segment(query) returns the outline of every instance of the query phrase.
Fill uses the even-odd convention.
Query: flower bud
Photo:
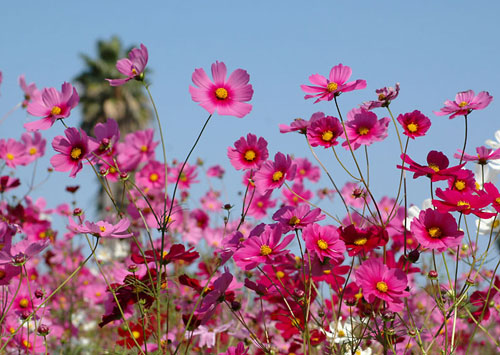
[[[34,294],[36,298],[41,299],[44,297],[44,291],[41,289],[37,289]]]
[[[241,308],[241,303],[237,301],[232,301],[231,304],[231,309],[236,312],[237,310],[238,312]]]
[[[429,279],[433,280],[437,279],[438,275],[438,273],[434,270],[430,270],[432,271],[429,271],[428,275]]]
[[[78,208],[75,208],[73,211],[73,216],[81,216],[83,212],[82,209]]]
[[[121,172],[120,175],[120,179],[123,180],[127,180],[129,177],[128,173],[124,172]]]
[[[408,254],[407,258],[411,263],[415,263],[419,260],[420,252],[419,253],[418,249],[414,249]]]
[[[42,324],[38,327],[37,331],[40,336],[46,336],[50,332],[50,328],[46,325],[45,324]]]

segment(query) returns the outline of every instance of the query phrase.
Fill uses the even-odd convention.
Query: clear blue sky
[[[308,83],[308,75],[315,73],[326,75],[332,66],[342,63],[354,69],[352,79],[367,79],[367,89],[342,95],[339,100],[344,113],[363,102],[375,98],[374,89],[401,83],[400,97],[391,105],[395,114],[419,109],[431,118],[433,125],[427,137],[410,144],[409,155],[422,162],[430,149],[442,150],[450,156],[463,143],[463,119],[449,120],[431,113],[441,107],[445,99],[453,99],[456,92],[470,89],[490,92],[495,98],[489,108],[470,115],[469,149],[482,144],[500,127],[500,71],[499,24],[500,2],[491,1],[179,1],[100,1],[57,1],[9,2],[3,3],[0,25],[0,69],[4,74],[4,81],[0,89],[0,116],[23,98],[16,78],[24,72],[29,83],[35,81],[39,87],[59,87],[65,81],[71,81],[84,67],[78,53],[95,54],[95,41],[119,35],[125,45],[143,43],[149,48],[152,89],[163,122],[169,156],[183,159],[208,114],[191,100],[188,90],[194,68],[208,68],[216,60],[224,61],[230,70],[244,67],[250,74],[254,92],[252,113],[243,119],[217,116],[210,124],[195,155],[200,156],[210,165],[220,163],[226,167],[228,180],[241,181],[241,174],[231,171],[226,155],[226,148],[249,131],[268,139],[271,156],[278,151],[312,158],[298,135],[279,135],[278,123],[289,123],[295,117],[309,118],[316,110],[337,116],[333,104],[305,101],[299,85]],[[372,164],[372,185],[377,197],[395,193],[397,178],[396,163],[399,148],[391,125],[390,138],[369,148]],[[65,184],[81,184],[84,190],[79,192],[81,203],[91,203],[92,173],[88,170],[75,180],[68,178],[66,173],[57,173],[37,194],[50,195],[49,202],[62,200],[54,197]],[[0,138],[11,137],[19,139],[27,115],[19,110],[0,126]],[[410,186],[409,200],[419,204],[428,190],[427,181],[421,180]],[[50,145],[53,136],[62,134],[62,125],[58,125],[43,133],[49,142],[47,157],[38,168],[44,168],[53,154]],[[332,156],[321,154],[341,185],[345,178]],[[77,125],[81,116],[76,111],[66,123]],[[22,170],[26,181],[32,168]],[[384,110],[377,110],[380,117],[386,116]]]

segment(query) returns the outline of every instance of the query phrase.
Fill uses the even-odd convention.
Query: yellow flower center
[[[299,172],[300,175],[305,175],[306,173],[305,169],[300,169]]]
[[[418,129],[418,124],[412,122],[407,125],[407,129],[411,132],[413,133],[417,131]]]
[[[298,328],[300,325],[300,320],[298,319],[293,319],[291,323],[291,325]]]
[[[8,160],[13,160],[14,159],[14,155],[11,153],[7,153],[6,157],[7,157]]]
[[[247,150],[244,155],[244,159],[248,161],[253,161],[255,159],[256,155],[255,151],[250,149],[251,150]]]
[[[327,84],[327,88],[326,88],[328,92],[332,92],[336,90],[337,90],[338,86],[338,84],[334,82],[331,82]]]
[[[322,133],[322,140],[326,142],[329,142],[333,137],[333,132],[329,130]]]
[[[377,281],[376,287],[378,291],[383,292],[384,292],[384,293],[388,291],[388,285],[383,281],[379,281],[378,283]]]
[[[358,129],[358,133],[361,135],[365,135],[368,134],[370,130],[368,129],[370,128],[365,127],[361,127]]]
[[[117,170],[113,167],[110,167],[109,169],[109,173],[113,174],[116,173]]]
[[[34,147],[33,147],[29,149],[29,154],[32,155],[36,154],[37,153],[37,149]]]
[[[284,174],[280,171],[276,171],[272,176],[272,180],[276,182],[282,179],[283,175]]]
[[[262,256],[266,256],[272,253],[272,249],[267,245],[263,244],[265,245],[262,245],[260,249],[260,253]]]
[[[32,345],[28,340],[23,340],[23,342],[22,342],[24,347],[28,349],[31,349]]]
[[[23,308],[27,308],[29,304],[29,300],[25,298],[22,298],[19,302],[19,306]]]
[[[140,149],[142,152],[147,152],[148,151],[148,147],[146,145],[142,145]]]
[[[51,110],[51,114],[54,115],[59,115],[62,111],[62,109],[58,106],[53,106],[53,108]]]
[[[159,175],[156,173],[151,173],[149,177],[149,179],[151,182],[155,182],[159,179]]]
[[[300,219],[295,216],[293,216],[289,221],[289,225],[292,226],[298,225],[301,221]]]
[[[427,166],[436,172],[439,172],[440,170],[438,166],[435,164],[431,163]]]
[[[462,191],[464,188],[465,190],[466,185],[465,181],[461,180],[457,180],[454,185],[457,190]]]
[[[354,242],[354,244],[358,246],[362,246],[366,244],[367,242],[367,238],[363,238],[365,237],[357,239]]]
[[[105,226],[100,226],[99,228],[101,232],[105,232],[106,230]]]
[[[378,100],[381,101],[385,100],[386,98],[386,96],[385,95],[381,93],[381,94],[378,95]]]
[[[134,68],[132,68],[132,73],[133,75],[137,75],[137,70]]]
[[[457,204],[457,206],[467,206],[465,207],[470,208],[470,204],[466,201],[459,201]]]
[[[261,208],[262,208],[264,204],[263,203],[262,201],[258,201],[257,204],[258,207]]]
[[[43,232],[40,232],[38,236],[39,236],[40,239],[44,239],[48,236],[47,235],[45,231],[41,231]]]
[[[77,147],[76,147],[72,149],[70,155],[73,160],[77,160],[80,159],[82,152],[81,148]]]
[[[180,181],[185,182],[187,181],[187,177],[183,171],[180,176]]]
[[[277,271],[276,273],[276,277],[279,278],[283,278],[285,275],[286,274],[282,271]]]
[[[429,236],[432,238],[440,238],[442,234],[442,232],[440,228],[438,227],[432,227],[428,229]]]
[[[495,202],[498,204],[500,204],[500,197],[499,197],[495,199]]]
[[[469,104],[465,101],[463,101],[457,106],[462,107],[464,107],[468,105]]]
[[[5,277],[6,273],[5,271],[1,270],[0,271],[0,280],[1,280]]]
[[[222,100],[223,100],[227,99],[228,95],[228,93],[226,89],[221,87],[222,88],[217,88],[215,91],[215,95],[217,99]]]
[[[132,334],[135,339],[138,339],[140,336],[141,335],[139,331],[134,330],[133,332],[132,330]]]
[[[362,298],[363,296],[363,295],[361,291],[360,291],[354,295],[355,299],[358,300]]]
[[[318,247],[322,250],[324,250],[328,249],[328,244],[325,240],[321,239],[320,238],[317,242]]]
[[[496,220],[494,221],[492,226],[494,227],[492,228],[497,228],[500,224],[500,220]]]
[[[345,337],[346,335],[346,334],[341,328],[339,331],[338,329],[338,333],[337,336],[340,337]]]

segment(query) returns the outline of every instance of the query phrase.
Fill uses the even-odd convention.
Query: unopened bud
[[[21,318],[24,320],[28,319],[30,317],[31,313],[29,310],[24,310],[21,314]]]
[[[50,329],[47,325],[43,324],[42,324],[38,327],[37,331],[40,336],[45,336],[49,334]]]
[[[431,270],[430,272],[429,270],[428,277],[431,279],[437,279],[438,275],[438,274],[435,270]]]
[[[99,173],[99,174],[103,176],[107,175],[108,171],[108,170],[104,168],[100,168]]]
[[[34,294],[36,298],[40,299],[44,297],[44,291],[41,289],[37,289]]]
[[[123,180],[127,180],[129,177],[128,173],[124,172],[121,172],[120,175],[120,179]]]
[[[411,263],[415,263],[419,260],[420,252],[419,253],[418,249],[413,249],[408,255],[408,259]]]
[[[237,310],[238,312],[241,308],[241,303],[237,301],[232,301],[231,304],[231,309],[236,312]]]
[[[466,284],[470,286],[473,286],[475,282],[472,278],[467,278],[466,280]]]
[[[133,273],[137,271],[137,265],[133,264],[132,264],[128,266],[128,271]]]
[[[83,212],[82,209],[78,208],[75,208],[73,211],[73,215],[76,216],[81,216]]]

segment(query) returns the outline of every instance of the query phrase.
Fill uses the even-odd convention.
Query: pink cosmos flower
[[[262,195],[255,194],[251,200],[250,204],[248,208],[248,215],[258,219],[264,218],[267,214],[267,209],[276,207],[276,200],[271,198],[272,193],[271,189]]]
[[[304,199],[306,202],[312,198],[313,194],[310,190],[306,189],[302,183],[294,183],[291,188],[291,190],[285,189],[282,191],[284,203],[291,206],[297,206],[304,203]]]
[[[357,208],[363,208],[365,204],[370,203],[371,199],[369,195],[364,188],[356,183],[352,182],[348,182],[342,187],[341,194],[345,201],[347,205]]]
[[[139,171],[136,175],[136,180],[139,187],[146,189],[158,189],[162,190],[165,186],[165,166],[164,164],[154,160],[152,160]]]
[[[296,169],[296,165],[292,163],[292,158],[288,155],[286,156],[279,151],[275,156],[275,161],[266,161],[256,173],[253,179],[258,192],[262,195],[269,190],[275,189],[280,187],[284,184],[285,180],[294,180]]]
[[[464,231],[459,231],[454,217],[449,213],[442,213],[436,210],[429,208],[420,212],[418,218],[414,218],[411,224],[411,231],[413,235],[421,245],[423,247],[427,249],[443,252],[450,248],[459,246],[464,235]]]
[[[0,252],[0,264],[12,263],[12,264],[17,266],[22,265],[32,257],[40,253],[50,244],[48,239],[41,241],[34,242],[27,239],[25,239],[13,245],[8,245],[4,246]]]
[[[318,208],[311,210],[307,204],[302,204],[296,207],[288,206],[283,207],[273,214],[272,219],[278,222],[282,225],[283,232],[286,233],[294,229],[302,229],[308,225],[313,223],[324,219],[326,215],[321,214],[321,210]]]
[[[377,299],[386,301],[388,309],[394,312],[398,312],[404,309],[403,298],[407,297],[411,294],[405,290],[408,285],[408,280],[406,275],[401,269],[395,268],[389,269],[379,257],[375,259],[369,259],[363,262],[355,274],[356,278],[356,283],[363,289],[363,295],[368,302],[372,303]]]
[[[54,150],[60,153],[52,157],[50,161],[56,171],[62,171],[62,172],[71,170],[70,177],[76,177],[76,174],[83,168],[82,160],[86,159],[89,156],[91,149],[89,145],[89,140],[86,134],[83,130],[72,127],[70,127],[65,130],[66,137],[60,136],[56,136],[51,143]]]
[[[233,167],[238,170],[254,169],[258,169],[269,156],[267,148],[267,141],[261,137],[257,138],[254,134],[248,133],[246,139],[242,137],[234,143],[234,148],[228,146],[227,154]]]
[[[380,107],[386,107],[390,105],[391,101],[397,98],[400,90],[400,84],[396,83],[394,88],[392,87],[386,87],[375,90],[378,95],[378,99],[376,101],[372,101],[366,102],[361,105],[362,108],[369,110]]]
[[[23,74],[19,76],[18,81],[19,85],[24,93],[24,99],[22,103],[23,108],[27,107],[29,103],[36,95],[40,95],[40,91],[37,88],[35,83],[26,84],[25,78],[24,74]]]
[[[118,144],[118,150],[119,154],[118,159],[120,166],[124,168],[125,171],[130,171],[136,169],[139,164],[143,162],[148,161],[155,158],[155,148],[160,143],[154,141],[154,129],[145,129],[147,130],[138,131],[127,134],[123,143]]]
[[[354,256],[359,254],[366,255],[370,251],[380,246],[383,246],[387,244],[389,237],[386,230],[377,226],[373,225],[366,229],[358,228],[353,224],[348,225],[350,226],[340,228],[340,238],[345,243],[349,256]]]
[[[94,128],[94,132],[95,138],[89,136],[89,139],[95,143],[99,147],[96,150],[96,154],[102,154],[105,152],[110,152],[114,148],[115,144],[119,141],[120,137],[120,133],[119,129],[118,124],[115,120],[109,118],[105,123],[97,123]]]
[[[20,180],[16,178],[13,178],[7,175],[0,177],[0,193],[3,193],[16,187],[20,185]]]
[[[6,142],[4,139],[0,140],[0,159],[4,160],[6,165],[12,168],[14,168],[19,165],[27,165],[31,159],[28,155],[24,144],[15,140],[16,139],[9,138]]]
[[[237,69],[232,73],[226,81],[227,70],[225,63],[216,61],[211,67],[213,83],[202,68],[196,69],[192,76],[192,80],[196,87],[190,86],[189,88],[193,101],[197,102],[211,114],[217,111],[219,115],[229,115],[241,118],[248,114],[251,110],[252,106],[245,102],[250,101],[253,95],[253,89],[249,83],[249,75],[245,70]]]
[[[91,234],[97,237],[106,238],[128,238],[134,235],[128,232],[128,228],[130,227],[130,222],[127,218],[121,219],[118,223],[114,225],[108,222],[103,220],[96,222],[85,221],[85,225],[81,224],[76,224],[70,216],[68,228],[75,233]]]
[[[366,86],[366,81],[358,79],[356,81],[345,83],[350,78],[352,71],[350,67],[339,64],[331,69],[328,79],[321,75],[317,74],[312,75],[308,78],[312,84],[317,86],[301,85],[301,89],[307,93],[311,93],[313,95],[306,95],[304,99],[317,98],[314,103],[325,100],[330,101],[336,96],[340,95],[343,92],[347,92],[359,89],[364,89]]]
[[[249,348],[245,348],[245,346],[243,342],[239,342],[236,347],[231,346],[225,351],[227,352],[219,353],[219,355],[247,355],[249,350]]]
[[[69,117],[71,110],[76,107],[79,101],[79,96],[75,88],[70,83],[64,82],[62,85],[62,89],[60,93],[54,88],[44,88],[40,95],[35,95],[29,103],[27,107],[28,113],[34,116],[43,118],[37,121],[24,124],[24,128],[30,131],[45,130],[51,127],[57,119],[61,119]]]
[[[377,121],[377,117],[375,113],[366,110],[362,108],[355,108],[348,112],[348,119],[345,124],[346,131],[342,135],[343,139],[348,136],[352,149],[355,150],[362,145],[370,145],[377,141],[383,141],[388,135],[388,127],[390,120],[387,116]],[[349,149],[349,146],[347,141],[341,144],[344,148]]]
[[[449,164],[449,161],[445,154],[441,152],[432,150],[427,154],[427,165],[421,165],[413,161],[408,155],[402,154],[401,159],[405,162],[405,166],[398,165],[397,168],[403,169],[409,171],[414,172],[413,178],[415,179],[421,176],[427,176],[434,182],[436,181],[445,180],[463,167],[466,163],[448,168]]]
[[[215,165],[208,168],[206,173],[208,177],[213,177],[217,178],[222,179],[225,173],[225,170],[219,165]]]
[[[192,183],[196,183],[200,180],[196,180],[197,174],[196,170],[196,166],[192,165],[186,163],[181,173],[182,164],[178,164],[168,170],[168,183],[176,183],[178,179],[178,187],[183,190],[185,189],[189,189]]]
[[[302,134],[306,134],[306,131],[310,123],[310,122],[305,120],[301,118],[296,118],[291,124],[290,126],[283,124],[279,124],[280,133],[298,132],[298,133]]]
[[[312,147],[313,146],[322,146],[326,148],[330,148],[330,147],[338,144],[337,138],[343,134],[343,129],[341,124],[338,118],[331,116],[325,116],[323,112],[318,112],[313,114],[311,118],[309,127],[307,129],[307,137]]]
[[[488,161],[500,159],[500,149],[495,150],[487,148],[482,146],[476,148],[477,155],[472,155],[465,153],[461,150],[457,150],[458,153],[454,153],[454,157],[459,160],[462,156],[463,161],[472,161],[478,164],[483,165],[487,165]]]
[[[488,92],[484,91],[480,92],[476,97],[473,90],[467,90],[469,91],[460,92],[455,96],[455,101],[446,100],[444,104],[445,106],[438,111],[434,111],[435,114],[439,116],[451,115],[448,119],[452,119],[457,116],[462,115],[467,115],[474,110],[480,110],[486,108],[491,102],[493,98]]]
[[[401,114],[397,117],[397,121],[401,124],[404,130],[403,134],[404,134],[413,139],[416,137],[424,136],[430,127],[431,123],[430,119],[417,110],[412,111],[414,112],[409,113]]]
[[[474,174],[471,170],[463,169],[455,172],[452,176],[448,177],[448,184],[449,188],[457,191],[461,193],[473,193],[477,190],[476,186],[476,182]]]
[[[141,43],[141,49],[135,48],[130,51],[128,55],[129,58],[124,58],[117,61],[116,67],[119,72],[128,77],[123,79],[106,79],[110,84],[112,86],[119,86],[124,84],[132,79],[137,79],[142,80],[144,71],[148,61],[148,52],[146,47]]]
[[[315,223],[314,223],[304,227],[302,236],[305,241],[307,250],[312,253],[314,252],[319,258],[322,263],[325,258],[329,258],[332,264],[340,264],[344,259],[344,253],[346,249],[344,242],[339,238],[340,234],[337,228],[333,226],[321,226]]]
[[[215,312],[218,304],[223,302],[225,298],[226,292],[230,285],[233,280],[233,275],[228,271],[230,270],[225,266],[225,272],[218,278],[214,282],[212,286],[212,290],[207,293],[204,297],[202,302],[200,306],[196,312],[198,315],[202,314],[203,316],[202,322],[203,324],[207,322]]]
[[[27,159],[29,164],[38,158],[43,156],[45,153],[46,140],[42,137],[41,133],[37,131],[33,133],[33,137],[28,133],[26,132],[22,134],[21,139],[25,147],[28,159]]]
[[[307,158],[295,158],[294,161],[296,163],[297,167],[295,179],[296,182],[302,182],[306,178],[313,182],[318,182],[321,176],[320,170],[318,166],[313,165]]]
[[[432,200],[433,205],[441,212],[458,211],[466,215],[471,213],[480,218],[488,218],[493,217],[496,213],[485,212],[481,210],[490,204],[490,199],[487,193],[482,190],[478,190],[474,193],[468,192],[463,193],[459,191],[450,189],[444,190],[438,188],[436,191],[436,197],[443,199],[441,200]]]
[[[241,268],[246,270],[250,270],[262,263],[272,263],[273,259],[288,252],[289,251],[284,249],[291,243],[295,236],[291,234],[283,238],[281,242],[282,230],[281,225],[277,224],[272,225],[266,225],[264,231],[259,235],[252,236],[245,240],[240,248],[234,253],[233,257],[236,264]]]

